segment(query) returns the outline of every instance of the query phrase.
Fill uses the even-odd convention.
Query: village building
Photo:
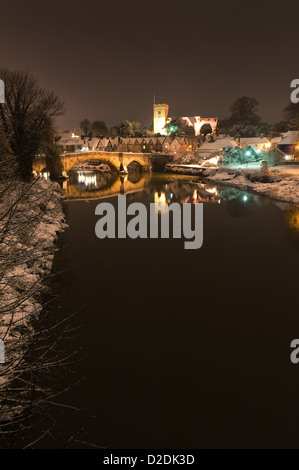
[[[99,139],[95,150],[102,151],[110,151],[139,153],[182,153],[196,151],[198,147],[198,139],[193,137],[149,137],[135,138],[131,137],[125,138],[121,137],[117,137],[112,139]]]
[[[165,127],[167,123],[171,122],[171,117],[168,116],[169,109],[169,105],[164,103],[162,104],[158,104],[154,103],[153,108],[153,133],[156,134],[167,135],[167,131]],[[205,124],[209,124],[211,127],[213,135],[216,131],[218,121],[218,117],[210,118],[203,118],[199,116],[194,116],[190,117],[181,117],[181,119],[185,121],[186,125],[193,126],[196,136],[200,135],[200,131],[201,127]]]
[[[201,145],[197,151],[197,155],[198,155],[202,158],[206,159],[211,157],[212,156],[216,155],[220,155],[223,150],[223,149],[237,147],[237,143],[233,140],[228,138],[223,138],[219,139],[215,139],[214,141],[207,141]]]
[[[247,137],[245,138],[236,138],[235,140],[238,145],[242,148],[246,148],[251,145],[254,146],[260,150],[266,151],[270,149],[271,147],[271,143],[269,139],[265,137]]]
[[[210,118],[203,118],[199,116],[193,116],[191,117],[184,117],[180,118],[182,119],[187,123],[185,124],[194,127],[195,133],[195,135],[200,135],[200,131],[202,126],[205,125],[210,125],[212,130],[213,135],[216,131],[217,126],[218,122],[218,117]]]
[[[283,138],[281,140],[277,145],[277,149],[278,148],[288,155],[293,156],[299,151],[299,132],[297,131],[288,131],[288,132],[284,134]]]
[[[63,152],[75,152],[81,150],[84,146],[85,145],[84,140],[80,137],[75,136],[77,137],[61,137],[59,141],[58,140],[58,145],[62,148]]]
[[[269,160],[269,163],[274,166],[280,164],[281,164],[288,160],[288,157],[283,151],[276,147],[274,147],[267,152],[267,156]]]
[[[62,149],[64,153],[70,152],[87,151],[92,151],[96,149],[98,145],[99,140],[98,138],[86,137],[82,138],[80,135],[80,129],[73,129],[64,131],[58,135],[59,139],[58,144]]]

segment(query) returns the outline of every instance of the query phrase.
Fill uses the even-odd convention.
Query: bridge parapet
[[[67,153],[60,155],[61,162],[64,170],[67,174],[73,166],[79,163],[90,161],[100,161],[114,167],[118,171],[122,168],[127,168],[129,164],[135,162],[140,165],[143,172],[150,172],[159,160],[163,167],[172,159],[172,156],[163,154],[130,153],[122,152],[89,151],[85,152]],[[34,169],[38,174],[45,168],[46,164],[45,157],[41,156],[37,156],[34,162]]]

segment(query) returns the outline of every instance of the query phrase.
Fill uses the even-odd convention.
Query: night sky
[[[282,109],[289,103],[291,79],[299,78],[298,54],[299,50],[298,25],[299,2],[249,1],[228,1],[221,4],[211,1],[121,1],[38,1],[34,0],[18,1],[11,0],[1,4],[0,51],[0,64],[13,68],[28,70],[38,78],[42,86],[53,90],[66,102],[66,115],[58,121],[61,128],[78,127],[79,121],[86,117],[92,120],[105,120],[108,126],[116,125],[123,119],[139,119],[143,125],[151,124],[153,95],[170,105],[170,115],[200,115],[204,117],[225,117],[233,100],[244,95],[255,97],[260,101],[260,113],[264,119],[273,122],[282,119]]]

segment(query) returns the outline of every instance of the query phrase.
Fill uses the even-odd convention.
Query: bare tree
[[[91,122],[86,118],[84,120],[80,122],[80,129],[81,129],[83,133],[83,137],[91,136],[91,132],[92,126]]]
[[[64,105],[54,93],[42,89],[35,78],[26,72],[20,71],[13,71],[6,68],[0,68],[0,76],[5,84],[5,103],[0,105],[0,132],[4,135],[17,162],[20,175],[22,179],[27,180],[31,179],[33,160],[38,151],[43,136],[46,132],[50,120],[57,116],[63,114]]]
[[[92,124],[92,133],[94,137],[105,136],[107,135],[108,131],[107,127],[104,121],[94,121]]]

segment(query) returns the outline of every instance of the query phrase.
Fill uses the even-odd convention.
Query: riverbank
[[[0,338],[4,341],[6,360],[4,364],[0,364],[0,402],[4,399],[7,406],[1,408],[0,421],[9,419],[18,412],[18,407],[7,398],[5,391],[9,382],[15,378],[16,371],[20,374],[22,360],[30,344],[30,338],[32,327],[32,320],[36,318],[42,308],[41,302],[42,294],[47,290],[47,282],[51,271],[54,254],[57,249],[56,242],[59,233],[66,228],[64,214],[61,201],[65,197],[58,183],[49,182],[41,178],[27,184],[17,180],[1,182],[0,187],[1,206],[0,215],[0,280],[2,288],[0,295]]]
[[[263,196],[290,203],[299,204],[299,169],[286,166],[281,166],[277,168],[271,169],[267,172],[263,172],[260,168],[251,169],[239,168],[203,168],[199,165],[186,165],[168,165],[166,170],[174,174],[191,175],[205,177],[216,182],[232,186],[239,189],[250,189]]]
[[[208,178],[216,182],[228,184],[237,188],[244,189],[249,189],[253,190],[260,195],[268,197],[272,199],[295,204],[299,204],[299,175],[296,173],[289,173],[289,172],[276,169],[272,169],[266,174],[261,171],[263,170],[234,170],[218,169],[209,171]]]

